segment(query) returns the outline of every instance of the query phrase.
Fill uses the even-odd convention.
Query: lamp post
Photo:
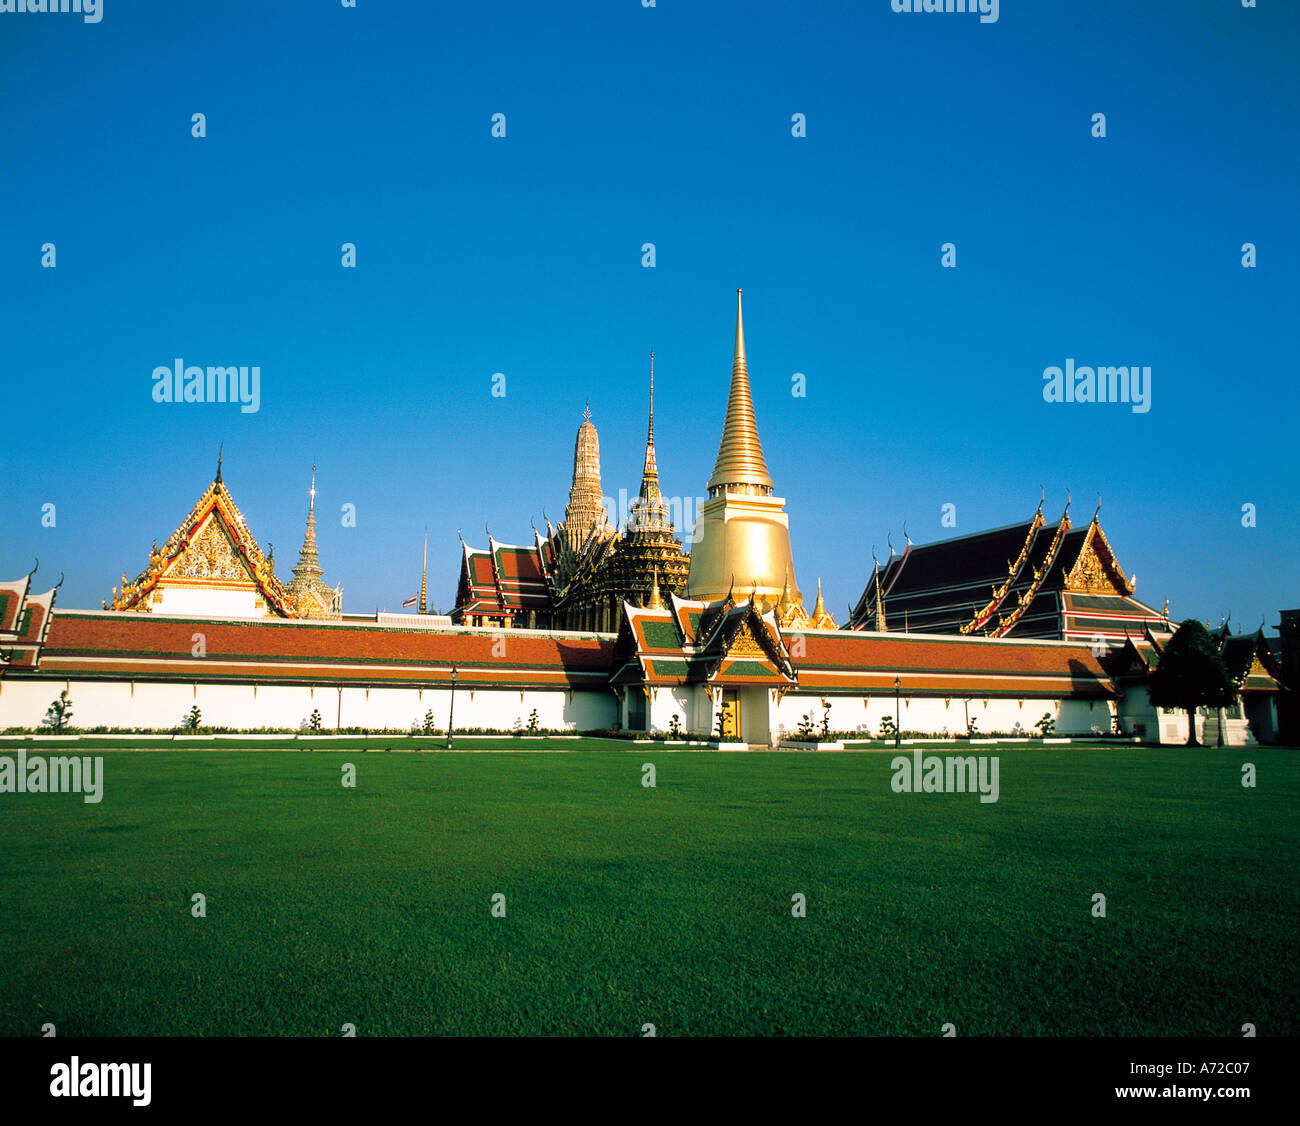
[[[900,703],[901,681],[897,676],[894,683],[896,702],[895,745],[897,749],[901,744],[900,717]]]
[[[454,738],[453,732],[454,724],[454,701],[455,689],[458,676],[458,668],[454,664],[450,672],[451,684],[451,693],[449,709],[449,718],[446,747],[449,751],[453,748]]]

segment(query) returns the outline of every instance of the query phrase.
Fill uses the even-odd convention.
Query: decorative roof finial
[[[215,483],[222,483],[222,465],[224,442],[219,445],[219,451],[218,464],[215,479]]]
[[[585,405],[583,414],[584,420],[589,422],[591,418],[591,414],[589,400],[587,400]]]
[[[651,588],[646,606],[647,609],[658,610],[663,609],[659,588],[659,581],[657,564],[653,567]]]

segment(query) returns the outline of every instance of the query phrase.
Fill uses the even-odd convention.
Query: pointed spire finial
[[[646,606],[647,609],[659,610],[663,608],[659,590],[659,582],[657,562],[652,570],[652,579],[651,588]]]
[[[773,483],[767,469],[756,426],[746,360],[741,293],[738,288],[736,327],[732,376],[722,436],[714,470],[708,484],[710,495],[720,495],[731,485],[742,491],[771,496],[773,491]]]
[[[743,323],[742,298],[742,290],[737,288],[737,308],[733,363],[746,364],[746,357]]]
[[[219,446],[218,464],[215,479],[215,483],[222,483],[222,465],[224,442],[222,442]]]
[[[663,510],[662,494],[660,489],[654,440],[654,352],[650,352],[650,390],[648,427],[641,486],[629,526],[639,531],[661,531],[669,523]]]
[[[587,400],[585,405],[584,410],[583,416],[585,421],[590,421],[591,415],[589,400]]]

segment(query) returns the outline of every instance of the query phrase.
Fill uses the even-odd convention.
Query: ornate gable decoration
[[[1064,588],[1069,591],[1083,593],[1111,593],[1123,595],[1133,595],[1136,584],[1125,575],[1115,558],[1098,520],[1094,517],[1077,560],[1065,580]]]
[[[757,611],[751,603],[729,623],[728,636],[721,637],[718,651],[711,655],[715,661],[710,678],[715,675],[725,662],[736,660],[754,660],[766,663],[778,674],[792,681],[797,679],[791,662],[775,625]]]
[[[237,558],[235,544],[215,517],[209,517],[195,536],[162,572],[169,579],[198,580],[219,585],[234,584],[240,586],[255,581],[250,569]]]
[[[218,475],[161,550],[154,543],[148,567],[129,583],[124,574],[120,593],[115,587],[112,610],[148,612],[159,584],[209,586],[225,589],[256,588],[270,613],[286,618],[295,616],[290,598],[273,571],[274,563],[261,550],[225,486]]]
[[[736,633],[726,651],[726,656],[751,656],[766,660],[769,656],[768,650],[759,641],[750,625],[747,621]]]

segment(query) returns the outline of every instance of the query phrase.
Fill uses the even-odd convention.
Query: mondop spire
[[[722,436],[714,471],[708,482],[709,499],[701,506],[694,531],[686,596],[692,599],[711,600],[727,598],[729,590],[750,590],[752,598],[769,606],[782,606],[789,620],[806,620],[793,566],[784,500],[773,496],[773,483],[766,466],[755,423],[746,354],[740,293],[738,289],[732,374]]]
[[[320,580],[323,574],[319,561],[316,536],[316,524],[314,514],[314,507],[316,466],[313,465],[311,487],[309,491],[309,507],[304,542],[297,565],[292,570],[295,584],[299,585]]]
[[[341,590],[329,588],[323,580],[317,546],[314,510],[316,465],[313,465],[311,487],[309,491],[309,509],[304,540],[299,559],[292,572],[294,577],[286,589],[298,616],[309,618],[339,618],[341,610]]]
[[[708,483],[709,495],[717,495],[724,490],[762,495],[772,495],[773,483],[768,473],[755,422],[746,360],[741,293],[738,288],[734,350],[731,383],[722,436],[713,474]]]

